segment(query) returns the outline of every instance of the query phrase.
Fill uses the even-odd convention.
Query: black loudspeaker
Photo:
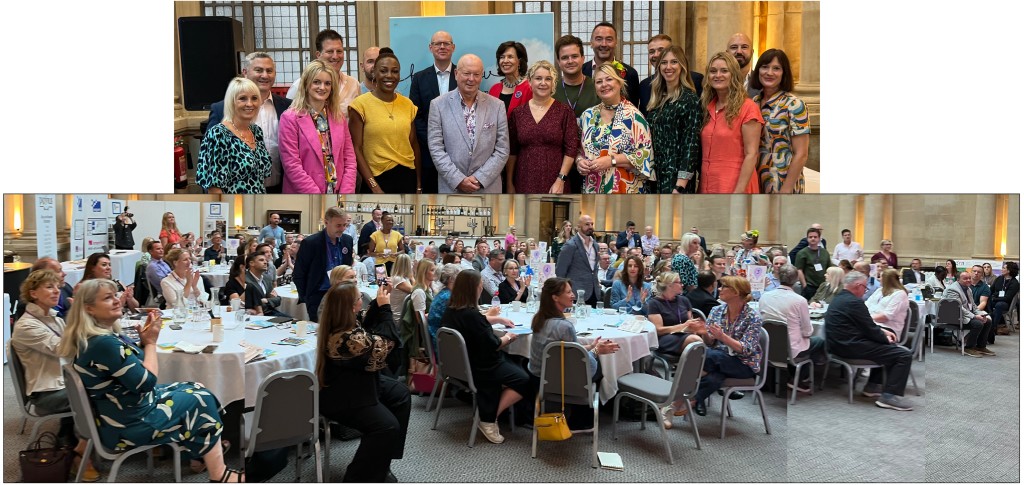
[[[240,73],[239,54],[242,50],[242,26],[240,21],[226,17],[180,17],[178,23],[179,55],[181,66],[183,101],[186,110],[208,110],[214,102],[223,101],[228,82]]]

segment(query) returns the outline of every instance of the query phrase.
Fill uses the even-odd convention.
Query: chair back
[[[104,447],[99,438],[99,434],[96,427],[96,421],[91,402],[86,392],[85,387],[78,372],[74,368],[74,363],[69,363],[62,366],[65,384],[65,388],[71,409],[74,415],[74,422],[77,435],[92,440],[99,454],[106,458],[111,459],[112,453]]]
[[[422,346],[426,351],[432,365],[436,365],[437,361],[435,352],[432,341],[429,334],[429,328],[426,313],[422,311],[416,311],[416,317],[418,320],[418,327],[421,333],[421,342]]]
[[[910,349],[913,355],[917,355],[921,347],[923,339],[924,330],[926,325],[921,324],[917,324],[914,330],[913,342]],[[906,348],[905,344],[901,343],[900,345],[904,346]],[[910,303],[914,306],[914,301]],[[916,309],[916,306],[912,307]]]
[[[689,398],[696,395],[699,385],[707,348],[703,342],[694,342],[687,345],[684,349],[681,355],[673,383],[673,387],[668,396],[682,396]]]
[[[790,356],[790,345],[789,340],[788,325],[784,322],[778,320],[768,319],[763,321],[763,328],[768,334],[770,338],[771,347],[767,349],[767,360],[770,365],[774,367],[786,367],[793,356]]]
[[[919,310],[916,302],[910,299],[903,328],[900,338],[899,345],[905,346],[910,334],[910,329],[912,324],[916,324],[918,322],[919,314]]]
[[[768,363],[768,349],[770,349],[770,338],[767,330],[762,326],[759,339],[760,346],[762,350],[761,354],[760,371],[756,377],[755,386],[758,390],[763,386],[767,375]]]
[[[553,341],[547,344],[543,350],[542,358],[540,391],[544,400],[550,401],[561,402],[562,396],[562,348],[564,344],[564,376],[565,380],[564,389],[565,402],[571,404],[590,405],[593,401],[595,387],[590,378],[592,370],[587,350],[580,344],[576,342]]]
[[[691,311],[691,315],[693,318],[697,318],[703,321],[706,321],[706,315],[700,310],[696,308],[692,308]]]
[[[245,457],[252,457],[254,452],[289,447],[317,440],[319,436],[319,383],[313,372],[307,369],[285,369],[273,373],[260,384],[256,397],[257,401],[255,408],[251,435],[245,450]]]
[[[19,406],[27,413],[29,412],[29,400],[27,394],[25,393],[26,385],[24,374],[24,370],[19,356],[13,346],[13,342],[8,344],[7,350],[8,354],[8,361],[11,367],[12,382]]]
[[[960,325],[960,305],[956,301],[947,299],[939,300],[939,305],[936,318],[936,324]]]
[[[439,378],[453,378],[463,382],[473,394],[477,393],[473,380],[471,368],[469,363],[468,352],[464,338],[458,331],[449,327],[441,327],[437,334],[437,362],[439,374]]]

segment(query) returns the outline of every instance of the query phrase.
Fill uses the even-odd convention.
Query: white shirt
[[[452,63],[449,63],[447,67],[443,70],[437,68],[436,64],[433,65],[436,74],[439,94],[446,94],[449,90],[450,77],[452,72]]]
[[[869,311],[872,315],[881,313],[885,315],[886,320],[882,322],[875,321],[877,325],[886,327],[893,330],[898,339],[906,322],[905,320],[909,307],[909,295],[904,291],[898,290],[894,291],[888,296],[883,296],[883,291],[878,289],[865,301]]]
[[[264,182],[266,186],[271,186],[281,184],[282,171],[278,141],[279,137],[278,132],[278,114],[273,102],[273,96],[268,96],[262,104],[258,114],[254,122],[262,129],[264,136],[264,143],[270,155],[272,163],[272,170],[271,174]]]
[[[588,237],[581,234],[580,238],[583,243],[583,248],[587,254],[588,262],[588,266],[593,270],[598,264],[598,258],[596,258],[594,241],[592,237]]]
[[[809,348],[809,339],[813,332],[813,327],[810,321],[808,304],[806,299],[793,291],[791,287],[781,286],[776,290],[762,294],[759,303],[759,309],[764,319],[771,319],[786,322],[789,335],[791,358],[796,356]]]
[[[598,281],[610,280],[615,273],[615,269],[610,266],[606,269],[598,267]]]
[[[842,243],[835,245],[832,256],[832,263],[837,266],[841,260],[846,259],[852,264],[863,260],[863,251],[860,245],[855,241],[851,241],[851,244],[848,246]]]
[[[493,297],[498,290],[500,283],[504,278],[500,273],[492,269],[490,265],[488,264],[481,273],[482,278],[485,290],[489,296]]]

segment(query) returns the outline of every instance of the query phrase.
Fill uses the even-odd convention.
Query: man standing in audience
[[[992,319],[988,314],[980,310],[974,302],[971,289],[972,272],[964,271],[959,274],[957,282],[947,286],[942,295],[941,299],[955,301],[960,308],[960,320],[964,327],[970,328],[964,342],[965,354],[972,357],[995,356],[995,353],[987,349],[988,337],[991,330]]]
[[[454,73],[456,67],[451,60],[455,49],[455,45],[450,34],[444,31],[438,31],[432,35],[428,47],[434,60],[432,65],[414,74],[411,81],[409,98],[417,108],[416,117],[414,121],[417,136],[421,149],[421,183],[424,194],[437,193],[438,185],[438,173],[427,146],[427,128],[432,101],[439,96],[455,89],[457,85]]]
[[[848,229],[843,229],[841,233],[843,241],[835,247],[832,256],[832,262],[834,266],[838,266],[840,261],[845,259],[852,264],[863,261],[863,251],[859,243],[852,240],[852,232]]]
[[[616,243],[615,243],[618,248],[639,248],[642,246],[641,237],[636,231],[636,224],[632,221],[627,221],[625,230],[621,232],[617,235]]]
[[[904,285],[909,284],[923,284],[925,280],[925,277],[921,270],[922,263],[920,259],[914,258],[911,263],[910,268],[903,269],[902,282]]]
[[[268,219],[268,225],[262,228],[259,235],[259,242],[263,242],[268,238],[273,238],[275,242],[280,241],[285,241],[285,230],[279,226],[281,220],[280,215],[276,213],[272,213]]]
[[[259,112],[253,122],[262,129],[264,136],[264,143],[271,158],[272,164],[271,175],[264,181],[267,189],[267,193],[281,193],[282,185],[282,171],[278,141],[278,123],[281,115],[290,107],[292,100],[272,93],[271,90],[276,80],[276,68],[275,63],[271,56],[265,52],[252,52],[245,57],[242,64],[242,75],[255,83],[259,89],[261,102]],[[224,100],[211,104],[207,127],[214,126],[222,121],[224,110]]]
[[[794,265],[799,270],[799,278],[803,287],[802,295],[809,301],[824,281],[825,270],[832,265],[828,251],[821,244],[821,229],[813,226],[807,230],[805,239],[808,244],[795,254]]]
[[[496,293],[500,284],[504,279],[503,268],[505,260],[505,252],[500,249],[493,249],[488,254],[488,265],[481,272],[484,289],[480,296],[481,303],[485,304],[489,304]]]
[[[971,289],[974,302],[978,310],[987,312],[988,309],[987,304],[991,295],[991,288],[983,281],[984,273],[984,268],[980,265],[973,265],[971,271]]]
[[[352,238],[344,233],[348,220],[347,214],[339,207],[334,206],[327,209],[324,215],[324,229],[304,239],[300,245],[296,258],[293,278],[298,294],[298,303],[305,303],[308,317],[312,319],[316,318],[318,308],[324,295],[330,287],[328,274],[336,265],[353,265]]]
[[[875,404],[879,407],[907,412],[914,408],[903,397],[912,361],[912,353],[897,344],[898,338],[894,333],[879,326],[874,322],[862,298],[866,285],[866,276],[857,271],[851,271],[843,278],[844,288],[832,301],[825,316],[826,336],[830,353],[845,358],[871,360],[885,368],[886,381],[884,387],[882,368],[871,369],[868,383],[864,386],[862,394],[867,397],[877,397]]]
[[[345,51],[343,43],[343,38],[336,30],[329,29],[320,31],[315,40],[316,50],[316,58],[323,61],[337,72],[339,77],[339,85],[332,88],[339,93],[339,100],[342,114],[347,120],[349,103],[360,94],[359,81],[343,72]],[[301,79],[301,75],[294,80],[287,94],[288,98],[293,99],[298,92]]]
[[[862,261],[854,264],[854,270],[863,273],[867,278],[866,289],[862,299],[865,301],[876,291],[881,287],[880,282],[871,273],[871,267],[869,263]],[[879,274],[882,273],[880,269]]]
[[[706,255],[708,252],[705,238],[699,234],[699,230],[698,230],[697,226],[692,226],[690,232],[691,232],[699,237],[700,241],[700,245],[703,251],[704,251]]]
[[[594,54],[594,58],[584,64],[582,70],[584,75],[592,77],[595,69],[606,63],[620,62],[624,71],[624,78],[627,84],[628,99],[635,107],[640,101],[639,75],[636,70],[631,66],[615,59],[617,40],[617,32],[613,24],[606,22],[599,22],[592,31],[591,44]]]
[[[476,255],[472,262],[474,269],[481,272],[488,266],[488,254],[491,248],[483,238],[478,238],[476,245]]]
[[[789,253],[790,260],[795,266],[796,259],[796,255],[799,251],[808,246],[808,240],[805,236]],[[813,223],[810,227],[818,230],[819,236],[823,231],[822,224],[817,223]],[[821,247],[827,249],[827,242],[823,237],[819,237]]]
[[[823,365],[828,362],[824,350],[824,338],[813,336],[813,327],[810,321],[808,305],[804,298],[793,291],[792,287],[798,280],[797,268],[785,262],[778,269],[780,286],[774,291],[763,294],[759,301],[759,310],[765,320],[771,319],[783,322],[787,324],[790,346],[790,356],[797,360],[806,357],[813,359],[815,365]],[[800,378],[801,384],[797,389],[802,392],[810,392],[810,386],[806,384],[804,374]]]
[[[650,99],[651,93],[651,84],[659,68],[660,58],[665,49],[672,45],[673,41],[671,37],[665,34],[656,34],[647,43],[650,70],[651,74],[640,83],[640,103],[638,107],[643,115],[647,117],[647,105]],[[703,75],[690,70],[689,74],[695,88],[695,92],[699,100],[702,93],[702,89]],[[679,62],[687,62],[681,58]]]
[[[753,98],[760,91],[750,88],[750,75],[759,75],[756,73],[751,74],[751,62],[753,55],[753,50],[751,38],[747,35],[743,33],[737,33],[729,38],[726,50],[735,57],[739,65],[744,81],[744,87],[747,91],[750,98]]]
[[[154,298],[161,294],[161,282],[171,271],[170,266],[163,260],[164,254],[164,249],[162,243],[158,240],[153,240],[147,249],[151,257],[151,260],[146,270],[146,276],[152,290],[151,294]]]
[[[363,60],[361,64],[362,70],[364,74],[364,80],[360,85],[360,94],[364,94],[373,90],[375,86],[373,78],[373,67],[380,50],[379,46],[371,46],[364,51],[363,56]]]
[[[570,279],[574,291],[584,290],[584,302],[592,307],[596,304],[601,287],[597,277],[598,260],[597,247],[593,238],[594,230],[594,222],[591,216],[584,214],[579,217],[577,235],[565,243],[556,262],[556,276]]]
[[[371,221],[366,222],[361,229],[358,240],[358,254],[361,256],[365,256],[368,250],[368,245],[372,234],[384,227],[381,221],[382,215],[381,209],[377,208],[371,212]]]
[[[660,242],[658,237],[654,235],[652,226],[649,225],[644,227],[644,234],[641,239],[642,252],[644,256],[652,256],[659,247]]]
[[[691,303],[693,308],[701,310],[705,316],[709,315],[712,309],[720,304],[716,296],[718,276],[710,271],[699,271],[697,277],[697,287],[686,294]]]

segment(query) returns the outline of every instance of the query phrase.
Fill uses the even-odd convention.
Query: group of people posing
[[[785,51],[766,49],[752,66],[752,41],[740,32],[728,39],[725,50],[711,55],[704,76],[690,69],[684,49],[665,34],[653,35],[647,46],[653,74],[642,82],[634,68],[615,59],[617,32],[612,23],[600,22],[592,31],[593,60],[584,62],[582,40],[569,34],[555,41],[555,64],[545,59],[530,63],[524,45],[510,40],[499,45],[494,56],[502,80],[483,93],[484,62],[475,54],[465,54],[453,63],[455,42],[447,31],[434,32],[428,44],[434,63],[413,75],[408,97],[396,91],[402,66],[392,49],[372,47],[364,51],[364,83],[343,73],[343,40],[335,30],[323,30],[316,38],[317,59],[309,62],[285,98],[271,93],[275,78],[274,60],[263,51],[246,55],[242,75],[229,82],[224,101],[213,105],[199,155],[197,183],[210,193],[556,193],[801,193],[804,189],[803,168],[807,160],[810,134],[809,114],[803,102],[792,94],[795,77]]]

